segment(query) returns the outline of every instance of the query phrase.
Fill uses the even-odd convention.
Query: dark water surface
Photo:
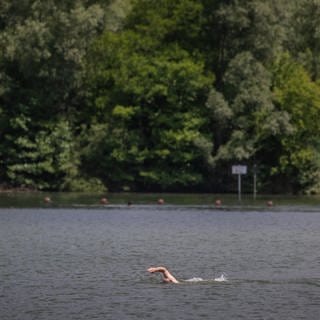
[[[284,210],[217,210],[213,208],[178,206],[135,205],[118,207],[66,209],[61,208],[23,209],[0,209],[0,320],[40,320],[147,319],[264,319],[299,319],[314,320],[319,319],[320,303],[320,213],[315,210],[306,211]],[[209,281],[163,284],[157,275],[149,275],[145,269],[157,265],[166,265],[178,279],[202,278]],[[221,282],[209,280],[219,277],[223,272],[229,281]]]

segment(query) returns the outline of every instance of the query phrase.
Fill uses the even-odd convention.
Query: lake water
[[[247,319],[276,320],[319,319],[320,303],[320,212],[316,210],[274,209],[255,210],[217,209],[204,206],[154,205],[119,205],[100,208],[58,208],[0,209],[0,320],[38,320],[151,319],[181,319],[185,320],[212,319]],[[200,277],[206,281],[163,284],[159,275],[151,275],[146,272],[147,267],[165,265],[178,279],[183,280]],[[213,281],[224,274],[228,281]]]

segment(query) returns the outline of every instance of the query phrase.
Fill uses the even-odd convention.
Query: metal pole
[[[238,200],[241,201],[241,174],[238,174]]]
[[[254,200],[256,200],[257,190],[257,166],[255,163],[253,166],[253,196]]]
[[[254,185],[253,194],[254,200],[256,200],[257,189],[256,186],[256,174],[255,172],[253,177],[254,181]]]

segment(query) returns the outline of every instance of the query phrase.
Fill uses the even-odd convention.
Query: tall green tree
[[[218,124],[217,128],[220,132],[215,132],[214,137],[220,137],[220,141],[215,142],[217,147],[215,158],[217,161],[224,160],[235,160],[242,161],[251,159],[263,145],[264,140],[271,135],[283,134],[288,126],[288,115],[286,111],[281,112],[276,109],[273,103],[273,94],[271,90],[271,76],[267,69],[260,63],[249,53],[243,53],[236,56],[230,63],[224,77],[224,88],[223,92],[225,97],[223,109],[219,107],[219,103],[217,103],[217,94],[211,95],[208,100],[207,105],[212,111],[212,116],[214,123]],[[224,122],[223,126],[220,122]]]
[[[93,53],[90,82],[93,86],[94,106],[101,119],[105,119],[105,124],[99,125],[98,142],[94,141],[86,157],[87,169],[96,175],[104,177],[104,181],[113,188],[120,188],[121,184],[145,189],[160,188],[170,189],[197,185],[203,179],[197,167],[201,154],[195,144],[196,139],[202,135],[201,131],[204,121],[201,109],[212,78],[205,75],[203,63],[195,61],[187,52],[176,44],[172,44],[160,49],[158,39],[142,35],[138,32],[127,31],[120,34],[107,33],[96,43]],[[100,159],[99,167],[95,159]]]
[[[278,183],[282,182],[282,190],[290,190],[293,192],[303,191],[309,193],[318,193],[320,185],[320,125],[318,120],[320,116],[320,89],[319,85],[313,82],[304,68],[287,55],[284,55],[275,63],[273,72],[274,76],[273,80],[274,92],[276,100],[276,105],[290,115],[290,123],[293,129],[286,134],[280,137],[277,150],[273,150],[279,155],[278,162],[274,163],[271,169]]]
[[[85,1],[26,1],[3,1],[0,11],[1,22],[0,47],[0,78],[3,82],[0,93],[1,119],[0,133],[2,138],[0,144],[0,153],[1,171],[3,180],[14,186],[21,185],[37,188],[61,188],[64,184],[64,179],[60,175],[63,165],[59,170],[59,165],[48,165],[48,163],[60,163],[54,159],[54,155],[63,153],[65,157],[73,158],[72,148],[67,148],[63,151],[59,151],[61,144],[54,142],[57,128],[62,128],[59,123],[70,123],[68,134],[73,134],[77,125],[81,120],[81,108],[84,101],[85,90],[84,83],[85,76],[84,61],[88,48],[93,39],[104,27],[104,12],[100,6],[95,4],[88,6]],[[66,168],[64,175],[72,171]],[[51,141],[46,135],[53,136]],[[69,144],[66,133],[66,144]],[[65,155],[67,151],[71,154]]]

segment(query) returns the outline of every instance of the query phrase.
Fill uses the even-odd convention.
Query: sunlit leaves
[[[145,37],[138,32],[134,34],[130,31],[125,31],[118,35],[105,33],[95,45],[91,54],[94,58],[95,63],[89,65],[90,75],[90,84],[94,93],[97,110],[103,110],[104,114],[101,119],[106,119],[109,124],[105,129],[105,142],[102,148],[106,151],[104,163],[111,167],[117,166],[118,171],[123,170],[127,172],[118,172],[116,177],[113,172],[104,169],[104,176],[107,183],[116,186],[122,183],[129,186],[134,180],[136,185],[153,186],[167,186],[198,182],[201,175],[195,171],[195,162],[201,155],[194,142],[201,135],[200,131],[205,121],[200,110],[213,79],[205,74],[203,62],[194,60],[186,50],[173,43],[160,50],[157,41],[149,41],[149,36]],[[179,170],[180,174],[174,179],[168,179]],[[144,170],[141,170],[141,159],[143,159]]]
[[[302,66],[291,59],[288,55],[285,55],[275,63],[274,72],[274,91],[277,104],[290,115],[290,122],[292,129],[290,133],[282,137],[281,141],[283,152],[279,160],[279,167],[273,170],[274,173],[295,173],[293,184],[294,188],[314,191],[314,187],[319,184],[318,175],[320,168],[320,154],[319,150],[320,126],[318,119],[320,118],[320,87],[316,83],[312,82],[309,76]]]

